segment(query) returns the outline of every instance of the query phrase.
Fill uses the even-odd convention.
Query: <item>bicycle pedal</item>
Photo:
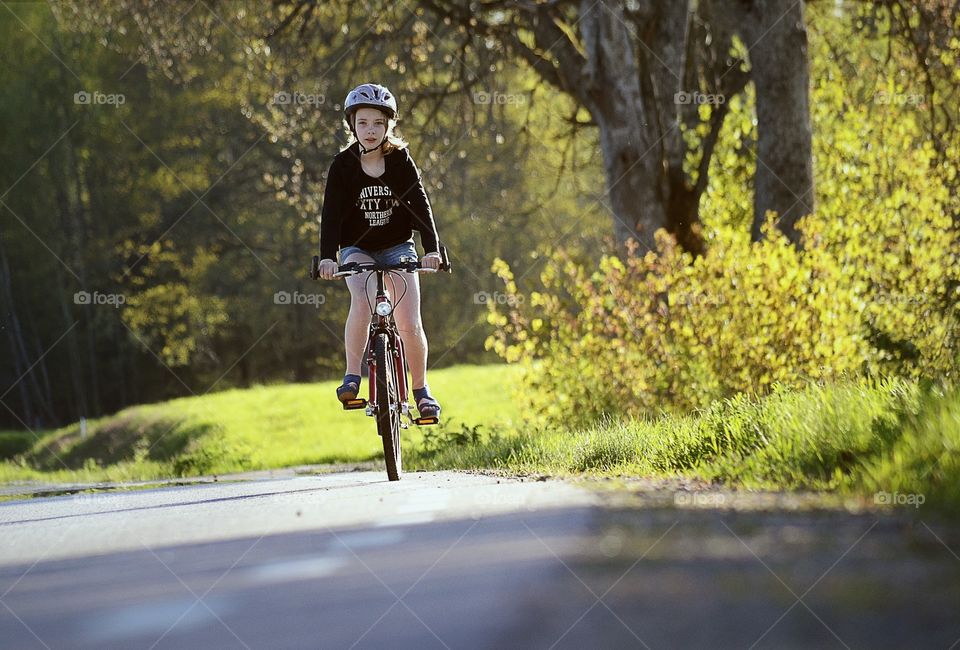
[[[434,425],[438,424],[439,420],[438,416],[432,416],[428,417],[419,417],[413,420],[415,424],[419,426],[430,425]]]
[[[354,410],[364,408],[367,404],[367,400],[362,398],[353,399],[345,400],[342,403],[344,410]]]

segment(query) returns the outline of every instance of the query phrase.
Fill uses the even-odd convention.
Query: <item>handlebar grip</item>
[[[446,247],[441,245],[439,248],[439,252],[441,256],[441,269],[439,270],[444,270],[449,273],[452,273],[452,267],[448,256]]]

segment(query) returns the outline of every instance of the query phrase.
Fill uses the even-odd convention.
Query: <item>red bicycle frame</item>
[[[376,321],[371,324],[368,339],[367,360],[369,380],[368,385],[369,404],[376,404],[376,368],[375,351],[372,345],[378,333],[386,333],[390,338],[396,351],[394,361],[398,383],[398,393],[401,404],[408,404],[407,383],[407,376],[405,364],[405,355],[402,340],[395,326],[389,317],[376,314]],[[384,289],[382,275],[378,275],[378,283],[376,300],[377,304],[390,301],[390,297]]]
[[[402,340],[397,332],[388,332],[394,343],[394,348],[397,352],[394,360],[398,382],[398,392],[401,404],[407,403],[408,396],[407,377],[405,365],[405,357]],[[368,345],[367,358],[367,362],[369,378],[368,385],[369,403],[376,403],[376,374],[375,351]],[[371,334],[370,341],[373,342],[375,334]]]

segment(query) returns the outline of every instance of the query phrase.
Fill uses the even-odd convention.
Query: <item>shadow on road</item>
[[[132,647],[345,648],[509,648],[660,647],[711,648],[866,647],[949,647],[960,638],[960,561],[948,547],[947,531],[892,516],[852,515],[841,512],[731,512],[669,508],[613,509],[579,507],[512,513],[414,525],[316,530],[127,552],[0,568],[0,634],[4,647],[128,648]]]

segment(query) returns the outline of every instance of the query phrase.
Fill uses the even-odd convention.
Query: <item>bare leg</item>
[[[346,374],[360,375],[363,358],[363,354],[367,341],[370,322],[370,310],[367,301],[368,297],[364,295],[364,285],[370,273],[363,273],[347,277],[346,282],[351,294],[351,303],[345,326],[344,337],[346,356]],[[370,257],[361,253],[354,253],[343,262],[369,262],[374,261]],[[372,303],[375,296],[375,287],[372,287],[369,298]]]
[[[391,294],[395,303],[394,317],[404,346],[406,359],[410,370],[413,389],[423,388],[426,383],[426,370],[428,346],[422,323],[420,308],[420,294],[419,279],[417,274],[411,274],[403,273],[403,277],[407,282],[406,293],[398,305],[395,300],[403,294],[403,281],[390,279]]]

